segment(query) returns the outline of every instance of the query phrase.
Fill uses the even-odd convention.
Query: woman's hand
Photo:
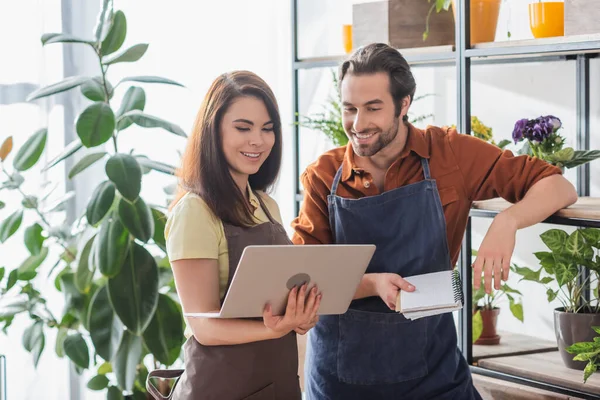
[[[263,313],[264,325],[280,337],[284,336],[293,330],[299,329],[304,330],[302,327],[307,327],[306,331],[316,324],[317,314],[322,295],[318,293],[317,288],[313,287],[310,291],[307,298],[306,290],[308,285],[304,284],[299,290],[296,287],[291,290],[288,296],[288,300],[284,316],[273,316],[271,306],[267,305]]]

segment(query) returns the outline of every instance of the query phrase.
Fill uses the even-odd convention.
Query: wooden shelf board
[[[566,218],[570,218],[594,220],[600,220],[600,198],[590,197],[580,197],[576,203],[569,207],[561,210],[556,213],[555,216]],[[502,211],[512,205],[512,204],[500,198],[474,202],[472,208],[474,209],[490,211]]]
[[[497,357],[502,357],[552,351],[557,351],[557,345],[555,341],[541,340],[537,338],[526,335],[516,333],[499,331],[498,333],[501,337],[499,345],[473,345],[473,360],[478,361],[482,359]]]
[[[529,379],[548,383],[589,393],[595,393],[600,394],[600,374],[594,374],[588,379],[587,383],[583,384],[583,371],[570,369],[565,366],[558,351],[515,356],[484,359],[479,361],[479,366],[487,369],[514,375]]]

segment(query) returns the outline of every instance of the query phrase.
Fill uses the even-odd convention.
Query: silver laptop
[[[220,312],[202,313],[183,313],[188,317],[215,318],[238,318],[261,317],[266,303],[272,304],[274,315],[284,315],[289,292],[295,285],[300,286],[304,283],[308,283],[308,290],[316,284],[322,296],[318,315],[333,315],[342,314],[346,312],[371,259],[375,251],[375,245],[271,245],[267,246],[249,246],[244,249],[236,271]]]

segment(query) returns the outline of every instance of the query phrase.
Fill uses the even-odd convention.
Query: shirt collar
[[[429,146],[425,138],[425,131],[417,128],[413,125],[407,122],[408,128],[408,138],[405,146],[399,157],[399,159],[405,158],[411,151],[424,158],[430,158],[430,151]],[[359,173],[364,172],[362,168],[356,166],[355,161],[355,154],[350,141],[347,145],[342,165],[342,181],[347,181],[352,177],[353,173]]]
[[[247,189],[250,203],[253,207],[258,208],[260,205],[258,198],[257,198],[255,193],[252,189],[248,181],[247,185]]]

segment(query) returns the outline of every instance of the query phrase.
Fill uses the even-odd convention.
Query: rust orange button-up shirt
[[[453,265],[457,262],[472,202],[499,197],[514,203],[522,199],[530,187],[543,178],[562,173],[560,169],[538,159],[527,156],[514,156],[511,151],[501,149],[475,137],[458,133],[451,128],[428,127],[425,131],[410,125],[406,146],[398,158],[389,168],[385,175],[384,190],[389,191],[424,179],[420,157],[428,158],[432,177],[436,181],[445,215],[449,250]],[[345,147],[336,148],[322,155],[303,172],[301,179],[304,190],[304,198],[299,215],[292,223],[295,233],[292,240],[296,244],[331,244],[333,240],[328,217],[327,198],[337,169],[342,165],[342,176],[336,195],[347,198],[357,198],[379,194],[379,189],[373,184],[371,175],[355,165],[353,148],[350,143]]]

